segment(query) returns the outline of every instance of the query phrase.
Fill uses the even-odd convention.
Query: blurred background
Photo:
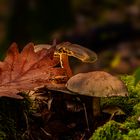
[[[33,42],[36,44],[52,43],[52,39],[57,39],[57,42],[68,41],[82,45],[94,51],[98,54],[98,60],[95,64],[91,65],[82,63],[72,59],[72,65],[74,73],[83,72],[94,70],[105,70],[114,73],[121,74],[128,73],[132,73],[136,68],[140,66],[140,0],[116,0],[118,1],[110,0],[9,0],[0,0],[0,57],[3,58],[7,49],[12,42],[17,42],[21,50],[28,42]]]

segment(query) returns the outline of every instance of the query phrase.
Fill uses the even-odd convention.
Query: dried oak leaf
[[[17,93],[22,92],[29,90],[33,90],[33,89],[41,86],[45,86],[48,88],[57,88],[62,87],[65,85],[63,84],[57,84],[52,81],[56,77],[60,76],[64,77],[65,75],[65,71],[63,68],[59,67],[54,67],[59,63],[59,59],[55,57],[53,57],[54,55],[55,47],[53,47],[47,50],[45,49],[42,50],[37,52],[34,52],[34,45],[31,43],[27,44],[24,48],[20,54],[19,52],[16,43],[13,43],[9,49],[7,53],[6,57],[3,62],[1,60],[0,63],[0,97],[4,96],[8,97],[17,98],[23,98]]]

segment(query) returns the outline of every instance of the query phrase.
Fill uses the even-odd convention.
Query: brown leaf
[[[63,68],[59,67],[54,67],[59,63],[59,59],[55,57],[53,57],[54,55],[55,47],[51,47],[49,50],[43,49],[37,52],[34,52],[34,45],[31,43],[27,44],[24,48],[20,54],[18,50],[17,46],[14,42],[9,49],[7,53],[6,57],[3,62],[1,60],[0,65],[0,97],[3,96],[11,97],[16,98],[22,98],[16,93],[22,92],[28,90],[33,90],[33,89],[41,86],[45,86],[48,88],[57,88],[64,87],[64,84],[56,84],[52,81],[58,76],[62,77],[66,76],[65,71]]]

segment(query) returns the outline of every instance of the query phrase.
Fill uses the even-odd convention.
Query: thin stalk
[[[66,71],[66,73],[69,79],[73,74],[72,73],[72,71],[69,64],[68,55],[64,54],[60,54],[60,61],[61,67],[65,69]]]
[[[87,130],[90,131],[89,127],[88,116],[87,117],[87,112],[86,108],[85,103],[81,103],[83,104],[85,117],[87,126]]]

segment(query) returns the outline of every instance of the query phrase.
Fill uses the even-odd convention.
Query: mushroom
[[[70,91],[81,95],[90,96],[93,98],[93,116],[96,117],[100,115],[100,97],[104,97],[121,96],[128,96],[127,88],[126,87],[124,83],[116,77],[106,72],[102,71],[94,71],[92,72],[84,73],[80,73],[72,77],[67,81],[66,88]]]
[[[70,67],[69,64],[68,56],[72,56],[82,61],[83,62],[88,63],[92,63],[96,61],[97,59],[97,54],[92,51],[86,48],[76,44],[73,44],[69,42],[65,42],[57,45],[56,46],[55,56],[59,56],[60,58],[60,63],[62,68],[65,68],[66,72],[66,73],[69,79],[72,75],[72,72]],[[46,44],[41,44],[34,46],[35,53],[36,52],[44,48],[47,49],[51,48],[53,46]]]
[[[112,120],[114,116],[121,115],[125,115],[125,113],[122,109],[117,106],[109,106],[105,107],[102,111],[104,113],[110,114],[111,115],[109,120]]]

